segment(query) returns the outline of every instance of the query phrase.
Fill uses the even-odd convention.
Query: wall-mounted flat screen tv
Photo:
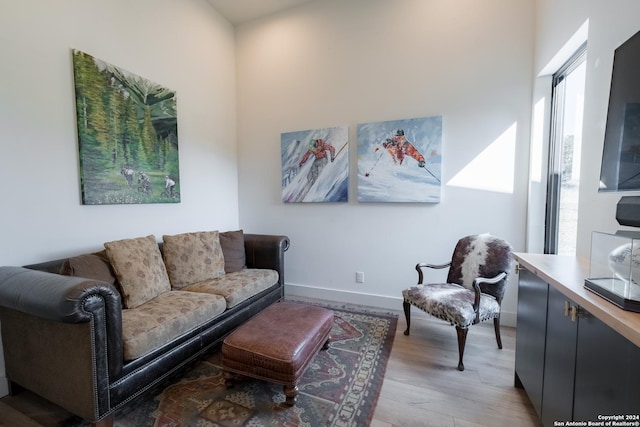
[[[615,50],[609,102],[601,169],[599,191],[603,192],[614,191],[627,191],[640,190],[640,31]]]

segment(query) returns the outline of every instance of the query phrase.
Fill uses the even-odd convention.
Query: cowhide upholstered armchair
[[[480,234],[465,237],[459,240],[453,253],[452,260],[445,264],[432,264],[420,263],[416,265],[418,276],[418,284],[403,291],[403,305],[407,326],[404,334],[409,336],[410,322],[410,309],[412,305],[455,326],[457,332],[459,355],[458,370],[464,371],[463,358],[468,328],[485,320],[493,319],[496,339],[498,348],[502,349],[500,330],[500,321],[501,305],[512,261],[512,250],[510,244],[489,234]],[[439,269],[449,267],[447,283],[424,284],[423,268],[434,268]]]

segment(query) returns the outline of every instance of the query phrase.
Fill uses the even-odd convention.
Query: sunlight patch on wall
[[[545,106],[545,99],[544,97],[536,103],[534,107],[533,124],[531,146],[531,159],[530,163],[531,173],[531,181],[538,183],[542,181],[543,158],[544,136]]]
[[[467,165],[446,184],[452,186],[513,194],[514,188],[515,166],[515,154],[517,123],[514,123],[501,135]]]

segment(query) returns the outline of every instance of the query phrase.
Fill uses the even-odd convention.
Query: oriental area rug
[[[334,311],[334,323],[331,333],[331,345],[327,351],[321,351],[313,360],[299,383],[299,393],[294,407],[284,406],[283,386],[244,377],[234,383],[234,387],[226,389],[219,351],[194,365],[181,376],[133,402],[116,413],[114,425],[118,427],[201,426],[227,427],[236,426],[369,426],[379,396],[397,325],[397,314],[378,313],[355,306],[339,307],[322,305]],[[77,420],[70,419],[63,426],[85,426]]]

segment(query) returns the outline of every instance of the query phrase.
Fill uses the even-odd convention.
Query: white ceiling
[[[238,25],[291,7],[311,1],[312,0],[208,0],[209,3],[223,16],[234,25]]]

